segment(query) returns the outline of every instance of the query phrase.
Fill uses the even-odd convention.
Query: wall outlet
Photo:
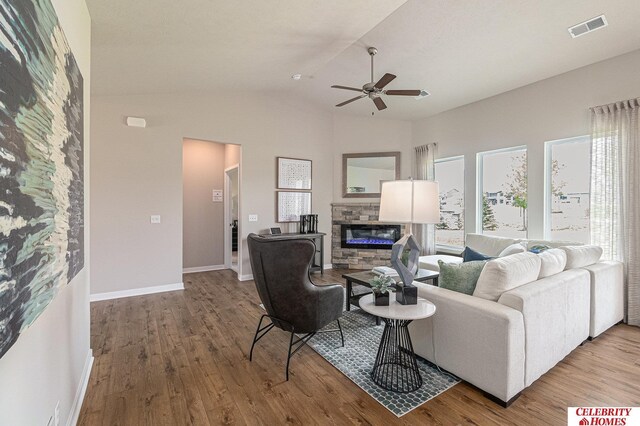
[[[257,222],[258,220],[258,215],[254,214],[250,214],[248,218],[249,222]]]
[[[59,426],[60,422],[60,401],[58,401],[55,408],[54,417],[54,426]]]
[[[161,222],[161,216],[159,215],[152,215],[151,214],[150,219],[151,224],[160,224]]]

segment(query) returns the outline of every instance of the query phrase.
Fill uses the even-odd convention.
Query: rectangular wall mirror
[[[343,154],[343,168],[342,173],[343,185],[343,198],[369,198],[380,197],[381,187],[382,182],[396,180],[400,179],[400,152],[382,152],[380,153],[367,153]]]

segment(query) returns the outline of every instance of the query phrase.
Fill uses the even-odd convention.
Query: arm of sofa
[[[517,395],[524,387],[524,327],[521,313],[498,303],[418,282],[414,282],[418,290],[418,295],[434,303],[437,309],[434,316],[425,320],[415,321],[409,326],[415,351],[419,355],[439,365],[443,368],[505,402]],[[435,344],[435,352],[432,343],[432,337]]]
[[[588,337],[589,331],[590,290],[589,273],[582,269],[573,269],[520,286],[502,294],[498,302],[521,312],[524,320],[525,338],[525,383],[527,387],[560,361]]]
[[[603,261],[582,268],[590,272],[590,279],[591,289],[590,296],[591,300],[590,321],[590,326],[589,337],[594,338],[612,326],[623,320],[624,314],[624,282],[623,263],[614,261]]]

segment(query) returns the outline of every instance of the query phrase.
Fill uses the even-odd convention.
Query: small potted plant
[[[372,279],[370,282],[371,287],[373,291],[375,306],[389,306],[389,295],[391,288],[395,283],[394,279],[387,275],[382,275]]]

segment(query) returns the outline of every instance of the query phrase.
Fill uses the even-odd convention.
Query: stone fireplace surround
[[[371,269],[376,266],[390,266],[390,262],[391,250],[377,249],[345,248],[341,248],[341,224],[379,224],[378,220],[380,203],[378,202],[370,203],[343,202],[339,203],[332,203],[332,268]]]

